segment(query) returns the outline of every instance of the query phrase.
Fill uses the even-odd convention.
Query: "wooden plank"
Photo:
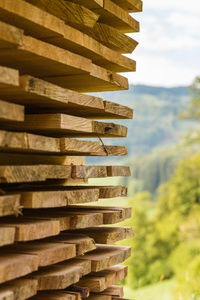
[[[30,241],[47,237],[52,236],[59,234],[60,230],[59,222],[55,220],[45,220],[37,219],[39,220],[34,219],[21,217],[15,218],[8,218],[9,217],[2,219],[1,217],[0,222],[1,229],[2,228],[6,228],[10,227],[15,229],[15,241]]]
[[[23,39],[23,30],[19,29],[5,23],[1,22],[0,23],[0,49],[13,48],[22,45]]]
[[[18,0],[16,4],[11,0],[0,0],[0,16],[1,20],[24,30],[25,34],[41,39],[52,44],[81,55],[91,59],[95,63],[112,71],[119,72],[131,72],[136,70],[136,63],[129,58],[122,56],[101,44],[92,38],[76,29],[68,25],[65,25],[63,21],[41,9],[22,0]]]
[[[15,105],[17,104],[10,103],[0,100],[0,122],[9,122],[16,121],[21,122],[19,121],[24,121],[24,107],[20,105]]]
[[[0,247],[11,244],[13,244],[15,240],[15,228],[7,227],[1,227],[0,225]]]
[[[100,199],[109,198],[122,197],[126,197],[127,195],[128,190],[126,186],[103,186],[99,187],[99,197]]]
[[[10,88],[14,86],[15,87],[19,85],[19,72],[16,70],[0,66],[0,88]]]
[[[82,154],[90,156],[108,156],[127,155],[127,148],[123,146],[109,146],[105,145],[105,146],[101,145],[100,142],[90,141],[81,140],[69,138],[60,138],[61,153],[65,153],[81,155]]]
[[[21,166],[16,166],[12,165],[14,166],[0,166],[0,183],[16,183],[25,182],[44,181],[48,179],[66,179],[71,178],[71,166],[57,165],[43,165]]]
[[[88,211],[89,212],[79,211],[78,209],[74,210],[69,210],[67,206],[67,208],[62,207],[64,208],[59,208],[40,210],[32,210],[26,211],[25,216],[28,217],[36,219],[41,219],[54,220],[59,221],[60,225],[60,229],[61,231],[80,228],[86,228],[86,227],[102,225],[103,223],[103,215],[101,212],[97,213]]]
[[[62,27],[64,26],[64,22],[58,18],[54,17],[55,16],[49,14],[43,10],[22,0],[18,0],[16,3],[11,0],[0,0],[0,17],[1,21],[8,23],[19,28],[23,29],[27,35],[35,36],[40,39],[44,37],[54,37],[62,35]]]
[[[126,10],[130,12],[141,12],[143,9],[143,2],[140,0],[111,0],[121,7]]]
[[[14,297],[13,292],[3,288],[0,288],[0,300],[14,300]]]
[[[96,294],[91,294],[89,298],[88,296],[88,300],[112,300],[112,297],[108,295]]]
[[[113,123],[108,123],[95,121],[80,117],[63,114],[31,114],[29,115],[25,115],[25,120],[22,122],[3,123],[1,127],[7,129],[23,131],[25,130],[29,131],[34,132],[59,136],[66,136],[91,137],[95,136],[110,137],[127,137],[127,127]]]
[[[112,39],[111,45],[112,49],[102,44],[100,39],[95,39],[91,32],[90,36],[85,33],[79,31],[72,27],[68,25],[64,25],[63,28],[64,34],[62,36],[50,37],[43,40],[52,44],[73,52],[88,58],[92,60],[96,64],[109,70],[115,72],[134,72],[136,69],[136,63],[133,59],[128,58],[113,50],[117,46],[116,40],[122,39],[127,40],[131,44],[130,48],[134,50],[138,43],[134,40],[133,42],[123,34],[115,30],[116,36],[118,37]],[[110,32],[114,30],[111,26]],[[106,45],[110,45],[107,41]],[[97,29],[99,26],[97,24]],[[115,45],[113,49],[113,44]],[[118,48],[122,48],[118,46]]]
[[[124,296],[123,287],[123,286],[112,285],[112,286],[107,289],[99,294],[103,295],[107,295],[112,296],[112,299],[115,300],[120,299],[122,297]],[[121,297],[119,298],[117,297]]]
[[[114,207],[104,206],[106,207],[100,206],[92,206],[86,205],[88,206],[82,205],[75,206],[71,205],[67,207],[68,211],[73,212],[73,213],[77,211],[85,213],[102,213],[103,215],[103,224],[112,224],[120,222],[126,219],[131,217],[132,209],[131,207]],[[93,227],[91,226],[93,225],[89,226],[87,227]]]
[[[38,257],[34,255],[18,254],[2,254],[1,252],[0,259],[0,283],[4,283],[5,282],[25,275],[37,270],[38,268]]]
[[[103,245],[98,244],[96,250],[91,251],[91,252],[84,255],[85,256],[80,256],[80,259],[86,260],[90,260],[91,262],[92,268],[92,272],[96,272],[107,269],[108,268],[114,265],[124,262],[131,254],[131,247]]]
[[[38,286],[37,280],[31,279],[18,279],[11,281],[2,285],[2,286],[0,289],[0,295],[3,290],[7,292],[12,294],[13,298],[11,299],[16,300],[24,300],[29,298],[33,296],[37,293],[37,284]],[[1,300],[1,295],[0,298]]]
[[[78,178],[82,179],[87,178],[100,178],[107,177],[107,170],[106,166],[84,166],[82,169],[82,166],[72,166],[72,177],[74,178]]]
[[[40,267],[44,267],[64,261],[72,258],[76,256],[76,248],[75,244],[71,244],[59,243],[51,242],[35,241],[37,242],[32,242],[20,244],[17,244],[5,249],[6,253],[21,254],[36,255],[38,258],[38,266]]]
[[[60,190],[54,191],[55,190],[47,191],[32,191],[22,192],[21,195],[21,202],[20,200],[21,205],[25,208],[30,208],[35,209],[39,208],[62,207],[69,205],[81,203],[94,202],[98,201],[99,197],[99,192],[98,188],[90,189],[81,188],[77,189],[76,187],[62,190],[60,187]]]
[[[47,300],[45,299],[54,300],[76,300],[76,296],[65,291],[49,291],[51,292],[45,291],[39,291],[36,296],[32,297],[31,300]]]
[[[96,293],[102,292],[103,291],[110,286],[124,279],[127,275],[128,267],[126,266],[115,266],[108,269],[99,272],[88,274],[90,275],[85,276],[79,281],[78,285],[85,287],[89,286],[91,291],[91,292]]]
[[[23,74],[30,74],[34,76],[44,77],[59,76],[64,76],[72,74],[89,74],[92,70],[92,65],[90,60],[88,59],[68,51],[46,43],[31,37],[23,35],[21,45],[14,48],[0,49],[0,64],[4,65],[9,67],[16,68]],[[9,25],[5,24],[5,30],[9,29]]]
[[[91,272],[91,265],[90,261],[85,260],[83,264],[80,259],[74,259],[64,263],[51,266],[46,268],[31,275],[31,277],[38,280],[38,289],[41,290],[55,290],[64,289],[73,284],[79,281],[80,277],[87,274]]]
[[[88,8],[94,12],[99,14],[100,16],[97,22],[104,23],[111,26],[124,33],[138,32],[139,30],[139,23],[133,18],[128,14],[128,12],[123,9],[112,1],[108,0],[104,0],[103,3],[99,3],[98,4],[96,0],[85,1],[84,3],[80,0],[68,0],[71,2],[81,4]]]
[[[2,195],[4,196],[0,196],[0,216],[17,215],[20,213],[20,195]]]
[[[107,176],[131,176],[131,174],[130,167],[128,166],[107,166]]]
[[[85,28],[86,27],[93,28],[99,17],[99,15],[84,7],[83,6],[68,2],[68,1],[61,0],[57,0],[56,3],[52,1],[44,0],[25,0],[28,2],[34,5],[39,7],[44,10],[56,16],[62,20],[66,23],[72,25],[76,28],[80,29],[81,30]]]
[[[79,229],[75,231],[73,231],[73,234],[78,234],[80,233],[90,237],[94,239],[96,243],[107,244],[111,244],[121,240],[133,237],[133,232],[131,227],[90,227],[92,228]]]
[[[128,119],[132,118],[133,114],[133,110],[125,106],[115,103],[107,101],[104,101],[100,98],[93,96],[82,94],[66,89],[60,87],[43,80],[26,75],[25,75],[20,77],[19,85],[20,86],[6,89],[5,87],[1,92],[1,97],[7,101],[10,101],[20,104],[26,105],[26,111],[41,113],[41,112],[46,113],[50,112],[59,113],[65,113],[80,116],[84,116],[88,118],[111,118]]]
[[[126,35],[122,33],[110,26],[102,23],[98,23],[91,29],[87,29],[87,34],[107,47],[120,53],[132,53],[135,48],[137,47],[138,43],[138,42]]]
[[[28,152],[34,153],[32,152],[39,153],[60,153],[60,143],[59,139],[48,137],[31,134],[23,132],[23,133],[0,130],[0,149],[4,151],[5,152]]]
[[[77,234],[75,235],[71,233],[66,232],[62,232],[60,235],[55,237],[49,238],[49,241],[56,242],[56,243],[75,244],[76,246],[76,254],[77,256],[82,255],[95,249],[96,249],[96,246],[94,240],[91,238],[82,234]]]
[[[130,168],[125,166],[72,166],[72,177],[75,178],[82,178],[80,179],[89,178],[99,178],[117,176],[130,176]]]
[[[1,153],[0,160],[0,165],[36,165],[40,164],[44,165],[48,164],[55,165],[84,165],[85,161],[85,157],[81,157],[60,155],[60,156],[56,155],[56,156],[36,154],[35,155],[29,154],[25,154],[5,153]]]
[[[93,64],[92,65],[92,69],[90,73],[86,74],[76,74],[68,76],[45,77],[44,78],[44,79],[53,83],[59,85],[64,88],[68,88],[76,91],[85,93],[88,92],[115,91],[113,90],[127,90],[129,87],[128,83],[128,79],[120,75],[110,71],[106,69]]]

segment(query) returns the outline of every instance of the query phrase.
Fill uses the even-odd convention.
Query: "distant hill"
[[[142,155],[150,153],[157,147],[161,148],[170,146],[176,143],[180,137],[185,135],[188,130],[194,125],[189,122],[180,120],[177,117],[180,111],[184,109],[189,105],[190,95],[188,87],[181,87],[169,88],[140,85],[133,86],[131,85],[129,91],[120,91],[112,92],[96,93],[94,94],[106,100],[114,101],[124,105],[126,105],[134,109],[134,120],[120,120],[115,122],[129,126],[128,139],[113,139],[109,141],[103,140],[107,143],[120,144],[127,144],[130,155]]]

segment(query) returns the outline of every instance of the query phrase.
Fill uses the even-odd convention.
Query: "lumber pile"
[[[0,300],[24,300],[30,298],[34,300],[119,300],[123,299],[123,287],[115,285],[127,276],[127,266],[121,265],[131,254],[131,248],[114,244],[133,235],[132,229],[128,227],[119,227],[119,223],[131,217],[131,208],[108,206],[105,199],[120,197],[127,197],[127,186],[90,185],[90,178],[102,178],[131,175],[129,166],[109,165],[85,165],[85,156],[124,156],[128,154],[126,146],[105,145],[101,138],[127,137],[127,127],[112,121],[114,119],[133,119],[133,110],[121,104],[84,93],[128,89],[128,79],[117,73],[124,72],[132,72],[136,70],[136,62],[122,54],[133,52],[138,43],[125,33],[139,32],[139,22],[129,13],[142,11],[142,0],[16,0],[0,0]],[[104,199],[104,206],[98,205],[100,199]]]

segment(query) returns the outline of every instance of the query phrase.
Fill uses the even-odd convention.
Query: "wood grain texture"
[[[76,256],[76,248],[75,244],[71,244],[59,243],[43,241],[38,241],[34,242],[24,243],[19,244],[19,243],[10,247],[6,247],[3,251],[7,253],[20,254],[36,255],[38,258],[38,266],[40,267],[44,267],[58,263],[72,258]]]
[[[98,13],[100,16],[98,20],[98,22],[107,24],[113,27],[122,32],[127,33],[135,32],[139,31],[139,26],[138,22],[134,19],[123,9],[112,1],[108,0],[104,0],[103,3],[99,3],[98,4],[96,0],[85,1],[84,3],[80,0],[69,0],[70,2],[75,3],[81,4],[88,8],[94,12]]]
[[[140,0],[113,0],[113,2],[114,2],[121,7],[126,10],[130,12],[141,12],[143,8],[143,2]]]
[[[126,35],[112,27],[108,25],[102,23],[98,23],[91,29],[87,29],[86,33],[94,39],[98,41],[107,47],[120,53],[132,53],[135,48],[137,47],[138,43],[138,42]]]
[[[74,235],[75,234],[71,233],[65,231],[60,234],[60,235],[55,237],[49,238],[49,241],[58,243],[71,244],[76,245],[76,254],[77,256],[82,255],[95,249],[97,248],[93,239],[87,236],[82,234],[78,234]]]
[[[131,227],[90,227],[92,228],[80,229],[73,231],[74,234],[78,234],[80,233],[90,237],[94,239],[96,243],[105,244],[111,244],[121,240],[133,237],[133,232]]]
[[[86,260],[90,260],[91,262],[92,268],[92,272],[96,272],[107,269],[108,268],[119,263],[121,263],[125,261],[131,254],[131,247],[117,246],[113,246],[103,245],[97,244],[97,249],[80,257],[80,259]]]
[[[0,16],[1,20],[24,30],[25,34],[29,35],[65,49],[89,58],[95,63],[112,71],[119,72],[129,72],[135,71],[136,67],[135,61],[120,55],[114,51],[103,45],[87,35],[71,26],[67,25],[60,19],[35,6],[20,0],[14,3],[12,0],[0,0]]]
[[[80,30],[85,28],[86,27],[93,28],[99,17],[99,15],[89,10],[83,6],[72,3],[62,0],[58,0],[56,3],[48,0],[25,0],[28,2],[43,9],[44,10],[56,16],[62,20],[66,23],[72,25],[76,28],[80,29]]]
[[[24,122],[11,122],[13,123],[4,122],[1,127],[6,129],[22,131],[26,130],[31,132],[35,132],[41,134],[46,134],[60,136],[85,137],[127,137],[127,127],[113,123],[109,123],[90,120],[85,118],[63,114],[26,114]]]
[[[89,286],[91,291],[91,292],[96,293],[102,292],[103,291],[110,286],[122,280],[127,276],[127,272],[128,268],[127,266],[122,266],[118,265],[120,266],[115,266],[99,272],[88,274],[90,275],[85,276],[79,281],[78,285],[85,287]]]
[[[0,216],[17,215],[20,213],[20,195],[2,195],[4,196],[0,196]]]
[[[1,227],[0,225],[0,247],[11,244],[13,244],[15,240],[15,228],[9,227]]]
[[[120,299],[117,297],[121,297],[120,298],[124,296],[123,286],[112,285],[112,286],[107,289],[99,294],[103,295],[107,295],[112,296],[112,299],[115,300],[117,299],[115,298]]]
[[[14,228],[15,230],[15,241],[22,242],[26,241],[30,241],[40,239],[47,237],[52,236],[59,234],[60,230],[59,222],[55,220],[49,220],[35,219],[20,217],[16,218],[12,217],[8,218],[1,218],[0,220],[0,224],[1,228]]]
[[[37,280],[31,279],[16,279],[4,284],[3,284],[1,288],[0,289],[0,293],[1,295],[2,291],[9,293],[12,295],[12,299],[15,300],[24,300],[29,298],[33,296],[37,293],[37,284],[38,286]],[[0,299],[2,299],[1,297],[0,295]]]
[[[48,267],[31,275],[33,278],[38,280],[38,289],[41,290],[55,290],[64,289],[73,284],[79,281],[79,280],[82,276],[87,274],[91,272],[91,265],[90,261],[84,261],[84,262],[79,259],[74,259],[68,261],[64,263],[62,263]]]
[[[32,299],[30,300],[47,300],[45,299],[54,300],[76,300],[76,296],[67,292],[68,291],[49,291],[51,292],[45,291],[39,291],[36,296],[32,297]]]
[[[20,105],[13,104],[0,100],[0,122],[9,122],[16,121],[21,122],[19,121],[24,121],[24,107]]]
[[[25,76],[20,76],[19,85],[18,87],[8,88],[9,89],[4,88],[1,92],[1,97],[7,101],[11,101],[20,104],[26,105],[26,111],[32,113],[65,113],[78,116],[84,116],[88,118],[95,118],[128,119],[132,118],[133,114],[133,110],[125,106],[115,103],[108,101],[104,101],[100,98],[94,96],[82,94],[76,92],[71,90],[62,88],[56,85],[52,84],[48,82],[28,75],[23,75]]]
[[[38,257],[34,255],[18,254],[2,254],[1,252],[0,259],[0,283],[3,283],[10,280],[21,277],[30,273],[37,270],[38,268]]]
[[[48,179],[66,179],[71,178],[71,166],[57,165],[38,165],[20,166],[16,166],[12,165],[14,166],[0,166],[0,183],[14,183],[27,182],[44,181]]]
[[[15,87],[19,85],[19,72],[16,70],[5,67],[0,66],[0,89],[4,88],[8,88]]]

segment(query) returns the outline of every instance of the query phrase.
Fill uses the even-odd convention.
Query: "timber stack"
[[[128,227],[112,226],[131,216],[131,208],[108,206],[98,206],[98,200],[127,196],[127,186],[92,186],[87,182],[91,178],[102,178],[118,176],[130,176],[130,169],[126,166],[85,165],[85,156],[123,156],[128,154],[125,146],[104,145],[102,138],[126,137],[128,131],[125,126],[102,120],[115,119],[132,119],[133,113],[131,108],[83,93],[128,89],[128,80],[117,73],[135,71],[136,62],[123,55],[132,52],[138,43],[125,33],[139,32],[139,23],[129,14],[142,11],[142,0],[0,0],[0,248],[0,299],[9,300],[22,300],[30,298],[34,300],[82,300],[120,300],[123,296],[123,287],[115,285],[127,276],[127,266],[121,265],[131,254],[130,247],[115,245],[116,242],[132,236],[132,230]]]

